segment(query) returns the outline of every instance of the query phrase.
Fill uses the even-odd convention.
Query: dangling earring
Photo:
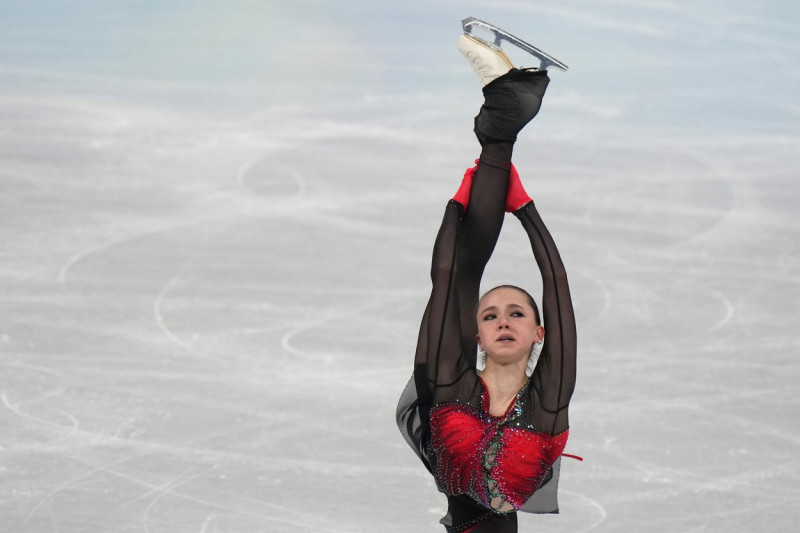
[[[526,376],[531,377],[535,368],[541,350],[542,340],[534,344],[532,348],[531,353],[527,362],[526,367]]]
[[[479,346],[476,361],[476,370],[479,372],[484,370],[486,365],[486,353],[484,349]]]

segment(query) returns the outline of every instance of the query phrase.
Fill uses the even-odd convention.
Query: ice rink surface
[[[0,288],[0,530],[4,533],[66,533],[439,532],[445,502],[394,426],[395,401],[411,372],[416,331],[429,289],[429,256],[443,207],[479,151],[470,129],[481,100],[478,82],[455,48],[461,17],[478,16],[519,35],[568,63],[570,72],[554,72],[542,111],[517,142],[514,161],[563,253],[578,313],[579,371],[567,451],[586,460],[563,462],[559,516],[522,516],[520,532],[712,532],[795,531],[800,527],[800,343],[796,334],[800,308],[800,82],[800,7],[789,0],[743,1],[394,2],[272,1],[81,2],[4,0],[0,8]],[[540,281],[519,224],[510,216],[484,286],[510,281],[539,292]]]

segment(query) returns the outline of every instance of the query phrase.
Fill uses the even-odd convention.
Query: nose
[[[508,322],[506,318],[507,317],[501,316],[498,319],[497,323],[498,325],[498,329],[508,328]]]

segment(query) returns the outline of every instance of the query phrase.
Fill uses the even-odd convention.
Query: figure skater
[[[504,55],[463,36],[459,46],[484,82],[484,103],[475,119],[474,131],[482,148],[476,166],[467,171],[457,192],[448,203],[434,246],[431,272],[433,289],[420,326],[413,376],[398,405],[397,420],[401,432],[434,477],[440,491],[448,497],[448,512],[441,522],[449,533],[517,532],[516,511],[557,512],[556,494],[560,459],[568,437],[568,408],[576,378],[576,328],[566,273],[555,244],[510,160],[518,132],[538,113],[549,79],[545,70],[515,69]],[[495,246],[506,212],[511,212],[522,222],[543,280],[542,323],[535,300],[523,289],[507,285],[491,289],[479,299],[481,277]],[[538,360],[534,350],[543,342]]]

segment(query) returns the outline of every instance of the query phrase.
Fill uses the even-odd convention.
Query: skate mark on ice
[[[732,221],[740,211],[742,199],[748,195],[737,194],[738,188],[729,184],[733,181],[744,177],[741,172],[725,164],[721,164],[718,160],[707,157],[701,152],[688,154],[707,166],[711,179],[718,180],[723,183],[727,184],[727,191],[730,191],[731,203],[723,213],[715,219],[713,223],[694,233],[681,238],[664,249],[662,253],[670,256],[677,251],[705,237],[710,236],[716,231]]]
[[[157,492],[159,494],[146,506],[142,519],[142,524],[145,531],[149,533],[151,530],[148,524],[151,522],[150,515],[157,504],[164,498],[168,496],[228,514],[253,517],[262,520],[276,522],[288,525],[307,528],[308,524],[291,520],[278,518],[273,515],[262,512],[253,511],[219,503],[210,499],[188,495],[179,491],[180,487],[198,479],[201,475],[194,475],[188,478],[189,472],[158,486],[153,486],[151,491],[142,497],[132,500],[124,505],[131,504]],[[270,511],[278,511],[284,513],[296,514],[292,511],[287,510],[284,506],[250,498],[242,497],[238,501],[253,503],[265,507]],[[211,521],[217,513],[211,511],[201,527],[201,531],[205,531]],[[341,533],[337,531],[320,529],[334,533]],[[110,473],[115,474],[112,470]]]
[[[59,270],[57,278],[59,284],[65,283],[69,270],[78,263],[95,254],[106,251],[122,244],[147,237],[168,233],[172,231],[189,228],[211,222],[219,220],[226,217],[218,216],[192,221],[179,223],[164,227],[155,229],[137,232],[111,239],[77,253],[72,256],[63,264]]]
[[[24,363],[18,361],[12,362],[0,361],[0,366],[3,366],[11,368],[29,370],[45,374],[52,374],[62,379],[66,379],[70,377],[68,374],[50,367],[35,365]]]
[[[735,307],[731,300],[721,293],[714,291],[709,291],[710,295],[718,299],[725,307],[726,311],[723,317],[705,331],[706,334],[719,330],[726,326],[732,319],[735,313]]]
[[[648,460],[639,459],[631,454],[620,451],[609,451],[610,455],[624,461],[637,472],[645,475],[647,479],[667,484],[660,489],[637,493],[638,496],[651,496],[655,499],[663,499],[665,490],[673,494],[690,488],[696,492],[705,491],[724,491],[728,492],[734,489],[756,489],[763,494],[773,493],[777,496],[784,496],[787,490],[785,486],[775,486],[770,484],[769,479],[786,475],[787,469],[785,465],[777,465],[768,469],[758,468],[733,475],[722,476],[712,471],[706,473],[693,469],[683,469],[671,467]],[[800,499],[800,490],[794,489],[792,495],[793,499]],[[758,431],[757,435],[761,437],[770,436]],[[715,512],[712,516],[718,516]]]
[[[588,270],[585,270],[577,272],[583,277],[598,288],[602,295],[603,299],[602,305],[600,311],[590,320],[597,321],[602,320],[608,313],[610,311],[612,299],[612,294],[607,284]]]
[[[67,434],[52,440],[37,445],[37,447],[43,447],[50,446],[68,440],[80,432],[80,424],[77,418],[69,412],[47,407],[49,410],[64,417],[70,421],[71,425]]]
[[[385,303],[373,303],[344,312],[332,311],[336,316],[325,317],[309,324],[299,325],[291,329],[282,336],[281,341],[281,345],[285,351],[291,354],[318,362],[332,363],[335,358],[332,354],[314,354],[294,347],[291,343],[292,339],[299,334],[311,330],[320,326],[340,319],[358,315],[369,310],[379,308],[385,306]]]
[[[576,533],[583,533],[591,531],[599,527],[607,518],[607,512],[603,505],[598,502],[598,501],[583,494],[563,489],[559,489],[563,494],[571,496],[587,503],[598,512],[599,516],[596,521],[580,530]]]
[[[158,492],[156,497],[148,504],[144,511],[142,518],[142,525],[145,533],[150,533],[150,528],[148,524],[150,520],[150,513],[155,506],[163,497],[168,495],[179,496],[174,490],[183,485],[197,478],[197,476],[188,477],[190,473],[186,473],[155,488],[142,497],[145,497]]]
[[[55,413],[69,420],[70,424],[68,425],[61,424],[23,412],[18,405],[11,402],[8,398],[5,390],[0,393],[0,400],[7,409],[19,417],[59,432],[66,431],[65,434],[50,441],[34,444],[32,448],[39,448],[70,439],[73,436],[78,433],[80,425],[76,417],[70,413],[45,406],[47,410]]]
[[[154,317],[157,325],[164,335],[172,342],[181,348],[188,351],[192,351],[192,345],[182,340],[173,333],[166,324],[163,316],[162,309],[163,303],[166,296],[173,286],[177,284],[184,274],[195,262],[195,258],[190,258],[163,287],[154,300],[153,309]]]
[[[153,495],[157,495],[160,497],[167,493],[171,493],[172,489],[180,485],[198,477],[197,475],[190,476],[197,468],[191,468],[186,472],[177,476],[172,479],[158,485],[150,485],[150,490],[133,499],[127,501],[119,506],[126,507],[148,498]],[[129,480],[133,480],[133,478],[117,472],[116,474]],[[137,484],[144,484],[140,480]]]
[[[731,322],[735,314],[735,305],[726,296],[719,292],[699,286],[672,285],[649,289],[642,291],[639,297],[642,306],[640,319],[651,328],[656,329],[660,327],[659,321],[680,323],[683,332],[682,341],[694,340],[705,337],[712,333],[721,329]],[[676,309],[671,304],[675,301],[682,301],[688,309],[678,317]],[[687,320],[686,313],[692,313],[692,319]],[[700,309],[707,309],[702,314]]]
[[[287,509],[285,505],[275,504],[265,501],[241,496],[238,500],[244,505],[248,504],[266,508],[266,511],[251,510],[218,503],[208,498],[190,496],[175,490],[200,476],[194,476],[188,479],[175,479],[162,486],[161,492],[154,500],[150,502],[145,510],[142,521],[145,532],[150,533],[151,529],[148,525],[150,521],[150,514],[158,502],[167,495],[175,498],[234,515],[253,517],[259,520],[291,526],[300,531],[320,531],[328,533],[347,533],[348,530],[334,529],[322,526],[313,520],[299,521],[290,517],[298,515],[296,511]],[[215,514],[212,510],[200,529],[204,531]],[[276,512],[290,516],[283,518],[269,512]]]
[[[167,445],[106,436],[95,433],[85,432],[91,436],[101,436],[111,441],[119,441],[129,444],[147,447],[145,451],[97,466],[92,466],[86,471],[62,483],[43,496],[38,503],[28,514],[22,523],[27,524],[49,501],[60,493],[66,490],[98,473],[107,473],[149,489],[156,489],[158,485],[115,470],[114,468],[158,453],[173,454],[180,452],[191,454],[207,454],[203,457],[214,457],[218,456],[240,458],[242,454],[232,454],[223,452],[209,454],[191,447],[200,443],[233,436],[237,434],[263,428],[264,424],[260,423],[238,428],[234,430],[217,432],[213,434],[190,440],[174,445]],[[276,425],[281,422],[280,420],[270,421]],[[183,499],[193,499],[188,496]]]

